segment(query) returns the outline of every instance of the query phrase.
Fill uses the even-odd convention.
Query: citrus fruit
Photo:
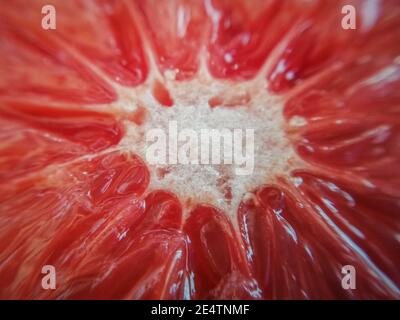
[[[176,0],[166,1],[144,0],[54,0],[56,29],[42,28],[44,0],[1,1],[0,21],[0,179],[0,297],[6,299],[395,299],[399,298],[400,184],[400,7],[397,0],[350,0],[346,1],[298,0]],[[254,170],[248,175],[237,175],[230,164],[153,164],[146,160],[146,133],[155,128],[167,130],[172,120],[182,129],[252,129],[254,133]],[[356,29],[342,28],[344,5],[355,9]],[[55,268],[54,288],[43,286],[45,265]],[[345,265],[355,270],[352,288],[343,287]]]

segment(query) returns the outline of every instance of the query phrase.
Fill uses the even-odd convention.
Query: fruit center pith
[[[132,93],[126,92],[124,103],[130,105],[131,109],[143,108],[143,121],[139,125],[126,121],[126,134],[119,147],[140,155],[150,168],[151,176],[150,189],[163,189],[175,193],[187,208],[199,203],[213,205],[223,210],[233,218],[240,201],[258,186],[274,182],[276,177],[288,174],[296,156],[285,133],[282,111],[283,99],[271,96],[263,86],[262,81],[255,80],[238,84],[201,77],[188,81],[165,80],[164,84],[174,104],[169,107],[162,106],[154,96],[154,87],[149,83]],[[186,129],[196,133],[198,138],[198,163],[181,163],[179,155],[182,151],[187,141],[178,141],[176,164],[169,156],[171,127],[176,127],[178,135]],[[226,144],[221,137],[220,163],[212,163],[213,145],[211,139],[209,144],[210,164],[201,161],[202,145],[202,133],[215,130],[222,134],[228,132],[232,133],[232,145]],[[166,163],[150,163],[146,151],[154,144],[146,139],[149,132],[156,129],[165,132],[167,145]],[[235,132],[241,132],[242,142],[242,163],[238,163],[235,157]],[[224,148],[230,148],[233,155],[231,164],[225,162],[226,156]],[[250,145],[249,132],[254,132],[254,146]],[[192,155],[191,150],[186,153],[191,160]]]

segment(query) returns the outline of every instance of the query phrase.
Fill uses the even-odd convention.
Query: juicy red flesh
[[[116,145],[121,139],[123,132],[123,128],[111,115],[90,111],[59,108],[51,108],[43,106],[19,103],[4,103],[0,109],[1,137],[4,142],[0,149],[5,160],[2,163],[2,170],[0,177],[3,181],[42,169],[52,163],[62,163],[87,154],[101,151]]]
[[[190,256],[191,266],[194,273],[195,287],[195,298],[204,298],[209,299],[256,298],[260,297],[256,283],[250,276],[245,266],[236,234],[226,216],[222,213],[212,207],[199,206],[192,211],[185,225],[184,229],[187,233],[190,240],[191,255]]]
[[[80,63],[60,47],[49,41],[40,41],[39,35],[31,35],[27,36],[22,32],[13,28],[5,21],[0,21],[0,33],[3,40],[0,49],[1,56],[0,67],[2,71],[2,80],[0,84],[0,92],[2,96],[38,98],[44,99],[49,98],[57,100],[78,103],[108,103],[116,100],[116,95],[112,88]]]
[[[399,107],[400,99],[400,8],[396,0],[377,1],[371,10],[371,1],[215,0],[183,0],[161,1],[146,0],[52,1],[57,10],[57,31],[41,29],[41,8],[47,1],[1,1],[0,24],[0,232],[0,298],[7,299],[305,299],[398,299],[400,295],[399,259],[400,139]],[[133,153],[120,150],[118,145],[124,135],[123,119],[140,126],[147,120],[146,106],[139,104],[135,112],[117,112],[108,105],[118,100],[118,85],[127,89],[145,84],[154,62],[159,71],[150,84],[153,95],[160,105],[174,108],[174,98],[163,83],[163,72],[172,71],[179,82],[195,78],[203,60],[213,78],[235,81],[252,79],[262,71],[266,89],[287,99],[283,107],[288,138],[305,165],[252,190],[252,197],[242,200],[236,213],[237,221],[231,221],[223,211],[209,205],[196,204],[189,209],[173,194],[165,190],[149,190],[150,172],[146,164]],[[233,94],[220,93],[208,100],[211,108],[244,106],[253,98],[249,92],[239,90]],[[357,10],[357,30],[343,30],[340,26],[342,5],[354,5]],[[344,290],[341,285],[343,265],[353,265],[357,272],[357,290]],[[43,265],[53,265],[57,271],[57,290],[42,290]],[[226,191],[226,201],[232,201],[231,189]]]
[[[373,220],[367,223],[361,220],[362,212],[374,213],[360,201],[353,209],[351,201],[357,201],[345,197],[350,195],[336,184],[300,172],[296,177],[304,179],[300,191],[300,199],[293,199],[289,192],[273,186],[261,187],[256,194],[256,200],[249,203],[242,203],[239,213],[239,223],[248,261],[263,291],[264,297],[270,299],[284,299],[288,297],[299,299],[318,299],[355,298],[352,292],[344,291],[341,287],[342,275],[340,271],[344,261],[356,267],[363,291],[356,297],[366,299],[373,298],[390,298],[396,295],[398,290],[389,283],[384,284],[379,274],[379,269],[390,275],[390,279],[398,281],[395,253],[393,247],[395,240],[389,236],[383,219]],[[375,245],[393,242],[383,250],[381,246]],[[369,295],[378,287],[379,294]],[[370,239],[374,244],[363,241],[364,237]],[[374,265],[372,261],[380,261],[381,265]],[[382,257],[392,257],[391,262]],[[365,251],[372,260],[366,258]],[[300,208],[299,203],[305,204]],[[322,194],[316,197],[315,193]]]
[[[160,81],[156,80],[153,85],[153,94],[156,100],[162,105],[166,107],[170,107],[173,105],[173,101],[167,89]]]
[[[143,23],[146,27],[146,34],[151,40],[152,45],[156,59],[161,71],[171,70],[176,72],[176,80],[186,80],[194,77],[199,66],[199,51],[204,40],[204,23],[206,19],[206,15],[204,7],[200,1],[192,0],[185,1],[177,0],[162,2],[155,0],[145,1],[133,0],[143,17]]]

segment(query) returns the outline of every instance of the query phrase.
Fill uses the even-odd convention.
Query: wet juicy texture
[[[0,25],[0,256],[0,298],[71,299],[75,298],[152,299],[266,299],[399,298],[400,167],[400,8],[397,0],[374,1],[236,0],[191,0],[157,1],[146,0],[52,1],[57,10],[57,30],[44,31],[41,27],[41,9],[48,1],[1,0]],[[149,189],[150,173],[144,161],[134,154],[118,148],[118,144],[124,135],[124,121],[132,121],[138,125],[145,121],[145,106],[139,105],[135,114],[121,113],[110,105],[120,99],[119,90],[150,85],[152,93],[161,106],[174,108],[174,100],[162,82],[162,73],[170,71],[178,82],[196,78],[201,66],[205,66],[216,81],[240,81],[252,79],[261,73],[267,91],[284,96],[286,102],[282,110],[287,122],[287,134],[305,165],[249,191],[237,210],[237,221],[232,221],[219,209],[206,204],[195,204],[188,209],[172,192]],[[357,9],[357,30],[343,30],[340,26],[343,4],[353,4]],[[341,285],[343,265],[353,265],[357,272],[357,290],[344,290]],[[42,290],[43,265],[54,265],[57,272],[57,290]],[[232,98],[221,96],[210,101],[210,107],[230,106]],[[239,103],[244,105],[252,97],[246,96]]]

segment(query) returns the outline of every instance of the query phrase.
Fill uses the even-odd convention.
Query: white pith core
[[[146,150],[149,145],[145,138],[147,130],[161,128],[168,134],[169,121],[177,121],[178,130],[192,129],[199,133],[201,129],[244,129],[254,129],[254,169],[251,175],[235,175],[236,164],[205,165],[201,164],[184,164],[148,165],[151,175],[149,190],[161,189],[171,191],[179,198],[187,213],[193,205],[201,203],[215,206],[235,220],[237,208],[243,197],[261,185],[275,182],[276,176],[287,175],[293,167],[297,157],[284,131],[283,106],[283,99],[269,94],[265,86],[265,80],[261,79],[236,83],[214,79],[200,74],[194,79],[189,81],[176,81],[173,76],[167,74],[163,81],[175,103],[169,108],[163,106],[153,97],[150,80],[133,90],[120,90],[120,99],[113,107],[134,113],[139,104],[146,109],[144,124],[139,125],[125,120],[126,134],[117,148],[138,154],[146,163]],[[237,96],[239,102],[234,106],[219,106],[211,109],[209,99],[220,95],[225,101]],[[250,100],[240,101],[243,96],[250,97]]]

